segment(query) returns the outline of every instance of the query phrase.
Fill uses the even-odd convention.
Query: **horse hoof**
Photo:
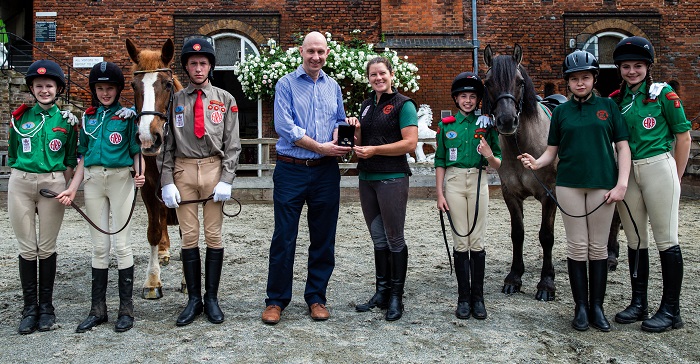
[[[552,292],[543,290],[539,290],[536,294],[535,299],[541,301],[553,301],[555,298],[555,292]]]
[[[185,283],[183,283],[182,282],[181,287],[179,291],[184,294],[187,294],[187,288]]]
[[[608,257],[607,261],[608,271],[613,272],[611,271],[616,271],[616,270],[618,263],[617,259],[613,257]]]
[[[159,299],[163,297],[162,287],[148,288],[144,287],[142,290],[142,298],[147,299]]]
[[[519,293],[520,291],[520,286],[505,284],[502,289],[502,293],[510,295],[510,294]]]

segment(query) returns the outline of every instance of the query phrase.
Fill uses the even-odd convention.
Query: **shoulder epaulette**
[[[19,120],[26,111],[27,110],[31,108],[26,104],[23,104],[20,106],[15,110],[11,113],[14,120]]]
[[[441,120],[443,124],[447,124],[452,123],[456,121],[456,118],[453,116],[449,116],[442,118],[442,120]]]

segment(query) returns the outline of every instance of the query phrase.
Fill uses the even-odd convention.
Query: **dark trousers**
[[[388,249],[392,252],[401,252],[405,245],[404,230],[409,187],[409,177],[390,179],[373,181],[359,180],[359,193],[363,214],[376,250],[384,250]]]
[[[276,165],[273,176],[274,188],[273,194],[275,227],[270,247],[266,305],[278,305],[284,309],[289,303],[292,297],[293,269],[299,222],[304,203],[308,209],[307,216],[309,232],[308,268],[304,299],[309,306],[315,303],[326,304],[326,289],[335,264],[334,252],[336,229],[339,211],[340,193],[340,175],[337,161],[332,161],[313,167],[288,163],[279,161]]]

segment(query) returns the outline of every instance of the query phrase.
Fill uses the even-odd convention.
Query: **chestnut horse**
[[[142,189],[142,197],[148,213],[148,225],[147,238],[151,248],[146,280],[143,286],[142,298],[157,299],[162,297],[162,283],[160,279],[160,263],[168,264],[170,256],[169,252],[170,242],[167,229],[167,225],[178,225],[175,210],[167,208],[160,199],[160,177],[156,159],[161,150],[164,135],[163,129],[169,118],[172,95],[183,87],[168,66],[174,55],[174,43],[169,39],[165,42],[160,51],[142,50],[128,38],[125,45],[133,64],[132,69],[133,73],[132,84],[138,116],[137,121],[139,126],[138,137],[146,163],[146,182]]]

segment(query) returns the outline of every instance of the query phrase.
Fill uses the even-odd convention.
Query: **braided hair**
[[[622,102],[623,92],[626,86],[626,82],[623,78],[618,89],[618,90],[612,92],[610,95],[614,102],[619,105]],[[647,62],[647,72],[644,80],[646,83],[646,91],[647,96],[649,94],[649,90],[653,82],[653,78],[651,72],[653,68],[653,64]],[[618,64],[618,71],[621,78],[621,72]],[[644,104],[648,103],[648,99],[644,99]]]

